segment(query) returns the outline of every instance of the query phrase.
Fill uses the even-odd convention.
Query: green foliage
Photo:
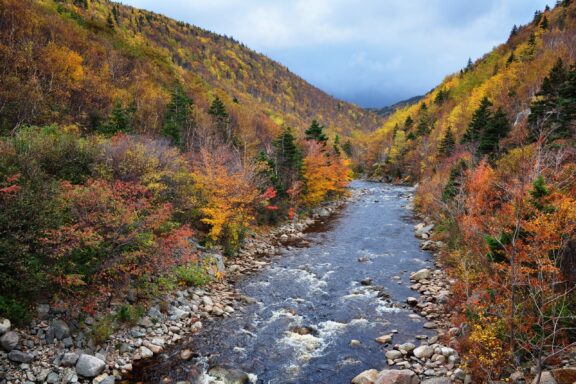
[[[211,281],[211,277],[208,273],[205,268],[195,263],[190,263],[185,265],[179,266],[174,269],[174,274],[177,280],[178,284],[182,285],[193,286],[201,286],[205,285]]]
[[[478,153],[482,155],[486,155],[493,160],[499,151],[499,143],[501,139],[507,136],[511,128],[510,124],[506,115],[500,107],[489,119],[487,124],[481,135],[478,147]]]
[[[444,136],[439,145],[438,149],[440,156],[446,157],[451,155],[455,148],[456,143],[455,140],[454,136],[452,132],[452,128],[450,127],[449,126]]]
[[[450,176],[443,190],[442,199],[446,204],[459,194],[462,184],[462,180],[465,174],[465,172],[468,168],[468,164],[462,159],[450,170]]]
[[[508,261],[505,248],[507,244],[508,246],[512,239],[512,235],[509,233],[503,233],[498,236],[499,237],[487,236],[484,238],[489,248],[489,252],[486,257],[492,262],[497,263],[503,263]]]
[[[215,128],[221,138],[225,143],[229,143],[232,138],[230,127],[230,118],[228,113],[224,104],[220,98],[216,96],[213,101],[208,111],[209,115],[212,117]]]
[[[92,337],[96,345],[100,345],[106,342],[110,337],[114,333],[115,329],[112,316],[103,316],[103,317],[95,321],[92,327]]]
[[[119,132],[128,133],[132,132],[132,118],[135,108],[133,104],[125,109],[122,103],[120,100],[117,100],[107,122],[99,128],[100,132],[108,135],[112,135]]]
[[[142,305],[138,305],[125,304],[120,306],[116,313],[114,317],[118,322],[123,323],[130,325],[136,325],[138,321],[145,313],[145,309]]]
[[[314,140],[322,143],[325,145],[328,140],[328,137],[323,133],[324,127],[317,120],[313,120],[309,128],[305,131],[306,139],[309,140]]]
[[[164,123],[162,130],[162,134],[170,139],[173,144],[178,146],[182,146],[182,135],[183,131],[190,129],[193,123],[190,108],[193,104],[192,100],[188,97],[180,87],[176,87],[172,93],[171,100],[167,107],[167,110],[165,114]]]
[[[18,326],[24,326],[28,324],[31,318],[30,314],[26,305],[14,299],[8,299],[0,295],[0,318],[6,318],[10,319],[12,323]]]
[[[350,140],[348,140],[342,145],[342,149],[349,157],[352,156],[353,152],[352,144]]]
[[[302,153],[296,142],[295,138],[291,130],[287,128],[273,141],[274,151],[272,158],[274,171],[274,178],[273,182],[278,192],[282,194],[286,193],[288,189],[292,187],[295,182],[302,179],[302,166],[303,162]]]
[[[490,118],[490,108],[492,104],[488,98],[484,97],[481,101],[480,105],[474,113],[466,131],[462,139],[461,143],[470,143],[477,142],[480,138],[482,132],[487,125]]]

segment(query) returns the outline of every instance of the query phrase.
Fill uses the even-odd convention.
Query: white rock
[[[94,356],[86,354],[81,354],[76,364],[76,372],[80,375],[86,377],[94,377],[99,375],[104,370],[106,365],[104,361]]]
[[[422,359],[430,358],[434,353],[434,349],[431,347],[426,345],[422,345],[414,349],[413,353],[417,358]]]
[[[0,335],[2,335],[10,330],[11,326],[11,323],[9,319],[0,319]]]

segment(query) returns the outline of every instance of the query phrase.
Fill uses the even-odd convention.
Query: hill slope
[[[197,126],[208,125],[208,108],[216,95],[222,100],[231,118],[231,129],[246,146],[258,146],[261,140],[266,144],[283,123],[301,131],[316,118],[333,133],[349,136],[356,130],[370,130],[379,124],[378,117],[350,104],[334,99],[290,72],[287,68],[249,49],[233,40],[163,16],[103,0],[27,0],[23,1],[7,0],[0,3],[0,62],[3,80],[0,86],[0,132],[6,133],[23,124],[76,123],[88,131],[97,129],[99,124],[110,116],[117,101],[133,115],[133,130],[142,133],[160,133],[172,92],[179,88],[197,105]]]
[[[451,341],[459,349],[473,382],[508,381],[513,372],[521,372],[528,383],[539,372],[552,368],[572,354],[576,335],[573,329],[576,309],[576,2],[566,0],[558,2],[555,8],[536,13],[533,22],[520,28],[514,27],[509,40],[458,73],[449,76],[420,102],[400,109],[390,116],[379,130],[366,136],[365,167],[379,179],[418,181],[416,204],[426,221],[436,223],[437,230],[432,240],[423,242],[423,248],[439,251],[441,264],[447,266],[454,280],[451,303],[454,325],[463,332]]]

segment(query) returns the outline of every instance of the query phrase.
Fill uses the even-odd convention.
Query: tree
[[[479,155],[488,155],[490,158],[494,158],[498,152],[499,148],[499,143],[501,139],[507,136],[511,128],[507,117],[502,108],[499,108],[489,119],[486,126],[481,135],[478,148]]]
[[[350,140],[349,139],[342,145],[342,149],[347,156],[352,156],[352,152],[353,152],[352,148],[352,144]]]
[[[333,148],[334,152],[337,156],[340,156],[341,152],[340,141],[340,137],[337,133],[334,140]]]
[[[548,29],[549,24],[547,16],[543,16],[543,17],[539,25],[540,25],[540,28],[544,30]]]
[[[305,131],[306,139],[307,140],[314,140],[326,145],[328,138],[323,132],[324,128],[317,120],[313,120],[309,128]]]
[[[422,103],[421,107],[418,114],[418,119],[419,117],[418,124],[416,130],[416,136],[422,136],[427,135],[431,130],[431,122],[426,103]]]
[[[490,118],[490,108],[492,104],[488,98],[484,97],[481,101],[480,106],[476,110],[473,115],[468,127],[461,141],[462,144],[469,143],[473,143],[477,142],[480,138],[482,132],[487,125]]]
[[[514,25],[510,33],[510,37],[511,37],[515,36],[518,32],[518,28],[517,25]]]
[[[302,176],[302,156],[301,151],[298,147],[295,139],[290,129],[286,128],[273,142],[274,150],[273,158],[275,179],[274,181],[276,188],[279,193],[284,194],[292,187],[295,182],[301,180]]]
[[[171,101],[168,105],[164,120],[164,124],[162,130],[163,135],[171,139],[172,143],[179,146],[182,145],[182,132],[189,127],[192,121],[190,108],[194,102],[186,95],[180,87],[176,87],[172,93]]]
[[[224,104],[218,96],[216,96],[213,101],[209,109],[208,114],[212,117],[215,128],[220,135],[221,139],[226,143],[230,142],[232,138],[230,119],[229,115]]]
[[[447,203],[460,193],[463,185],[462,181],[468,168],[467,163],[461,158],[456,165],[451,168],[450,173],[449,179],[444,187],[442,194],[442,201]]]
[[[114,25],[114,20],[111,13],[109,13],[107,19],[107,24],[108,28],[113,29],[114,29],[115,23]]]
[[[411,116],[408,116],[405,121],[404,126],[405,130],[408,131],[411,129],[414,123],[414,122]]]
[[[445,134],[445,135],[441,141],[438,149],[440,156],[444,157],[449,156],[451,155],[455,147],[455,140],[454,136],[452,132],[452,128],[450,127],[449,126]]]
[[[132,120],[132,116],[135,108],[133,104],[129,108],[124,108],[121,101],[117,100],[112,110],[109,118],[107,123],[100,127],[100,132],[107,134],[114,134],[118,132],[130,133],[132,130],[131,124]]]

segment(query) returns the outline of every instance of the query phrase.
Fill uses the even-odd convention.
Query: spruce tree
[[[284,194],[294,183],[302,178],[302,154],[296,143],[295,138],[291,130],[287,128],[273,142],[276,186],[277,191]]]
[[[547,16],[544,16],[541,21],[540,24],[540,28],[544,30],[548,29],[549,24]]]
[[[443,190],[442,196],[442,200],[447,203],[452,199],[459,193],[462,183],[462,179],[466,170],[468,169],[468,165],[463,159],[459,159],[461,160],[451,169],[449,179]]]
[[[342,149],[347,156],[352,156],[353,151],[352,149],[352,145],[350,140],[348,140],[342,145]]]
[[[113,29],[114,29],[114,21],[111,14],[109,12],[107,19],[107,24],[108,28]]]
[[[405,121],[404,126],[404,128],[407,132],[413,126],[414,122],[411,116],[408,116]]]
[[[494,159],[498,153],[500,140],[508,135],[511,128],[510,123],[505,113],[502,108],[498,108],[498,110],[490,117],[486,126],[482,133],[479,143],[478,152],[481,155],[487,155],[489,158]]]
[[[231,139],[230,124],[230,120],[229,115],[224,104],[219,97],[216,96],[211,105],[208,112],[212,117],[214,125],[217,131],[220,135],[224,142],[228,143]]]
[[[333,149],[334,149],[334,153],[338,156],[340,156],[341,152],[340,147],[340,138],[338,134],[337,133],[334,140]]]
[[[320,142],[324,145],[325,145],[328,139],[328,137],[324,134],[323,130],[324,128],[317,120],[313,120],[309,128],[305,131],[306,139],[307,140],[314,140]]]
[[[462,144],[469,143],[475,143],[480,139],[481,133],[488,123],[490,116],[490,108],[492,104],[488,98],[484,97],[481,101],[480,105],[474,113],[467,129],[461,141]]]
[[[510,36],[510,37],[514,36],[518,33],[518,29],[517,25],[514,25],[511,31]]]
[[[447,131],[446,131],[445,135],[441,141],[439,147],[439,154],[443,157],[450,156],[455,148],[455,140],[451,127],[448,127]]]
[[[171,139],[172,143],[179,146],[182,145],[182,133],[187,127],[190,124],[191,120],[190,106],[193,104],[192,100],[188,97],[180,87],[176,87],[172,93],[171,100],[167,107],[162,132],[163,135]]]
[[[131,122],[133,113],[135,108],[134,107],[124,108],[121,101],[117,100],[112,110],[107,123],[100,127],[100,132],[107,134],[114,134],[118,132],[131,133]]]
[[[430,117],[429,117],[427,105],[423,102],[419,111],[419,119],[418,124],[416,130],[416,135],[418,136],[422,136],[428,134],[431,130]]]

